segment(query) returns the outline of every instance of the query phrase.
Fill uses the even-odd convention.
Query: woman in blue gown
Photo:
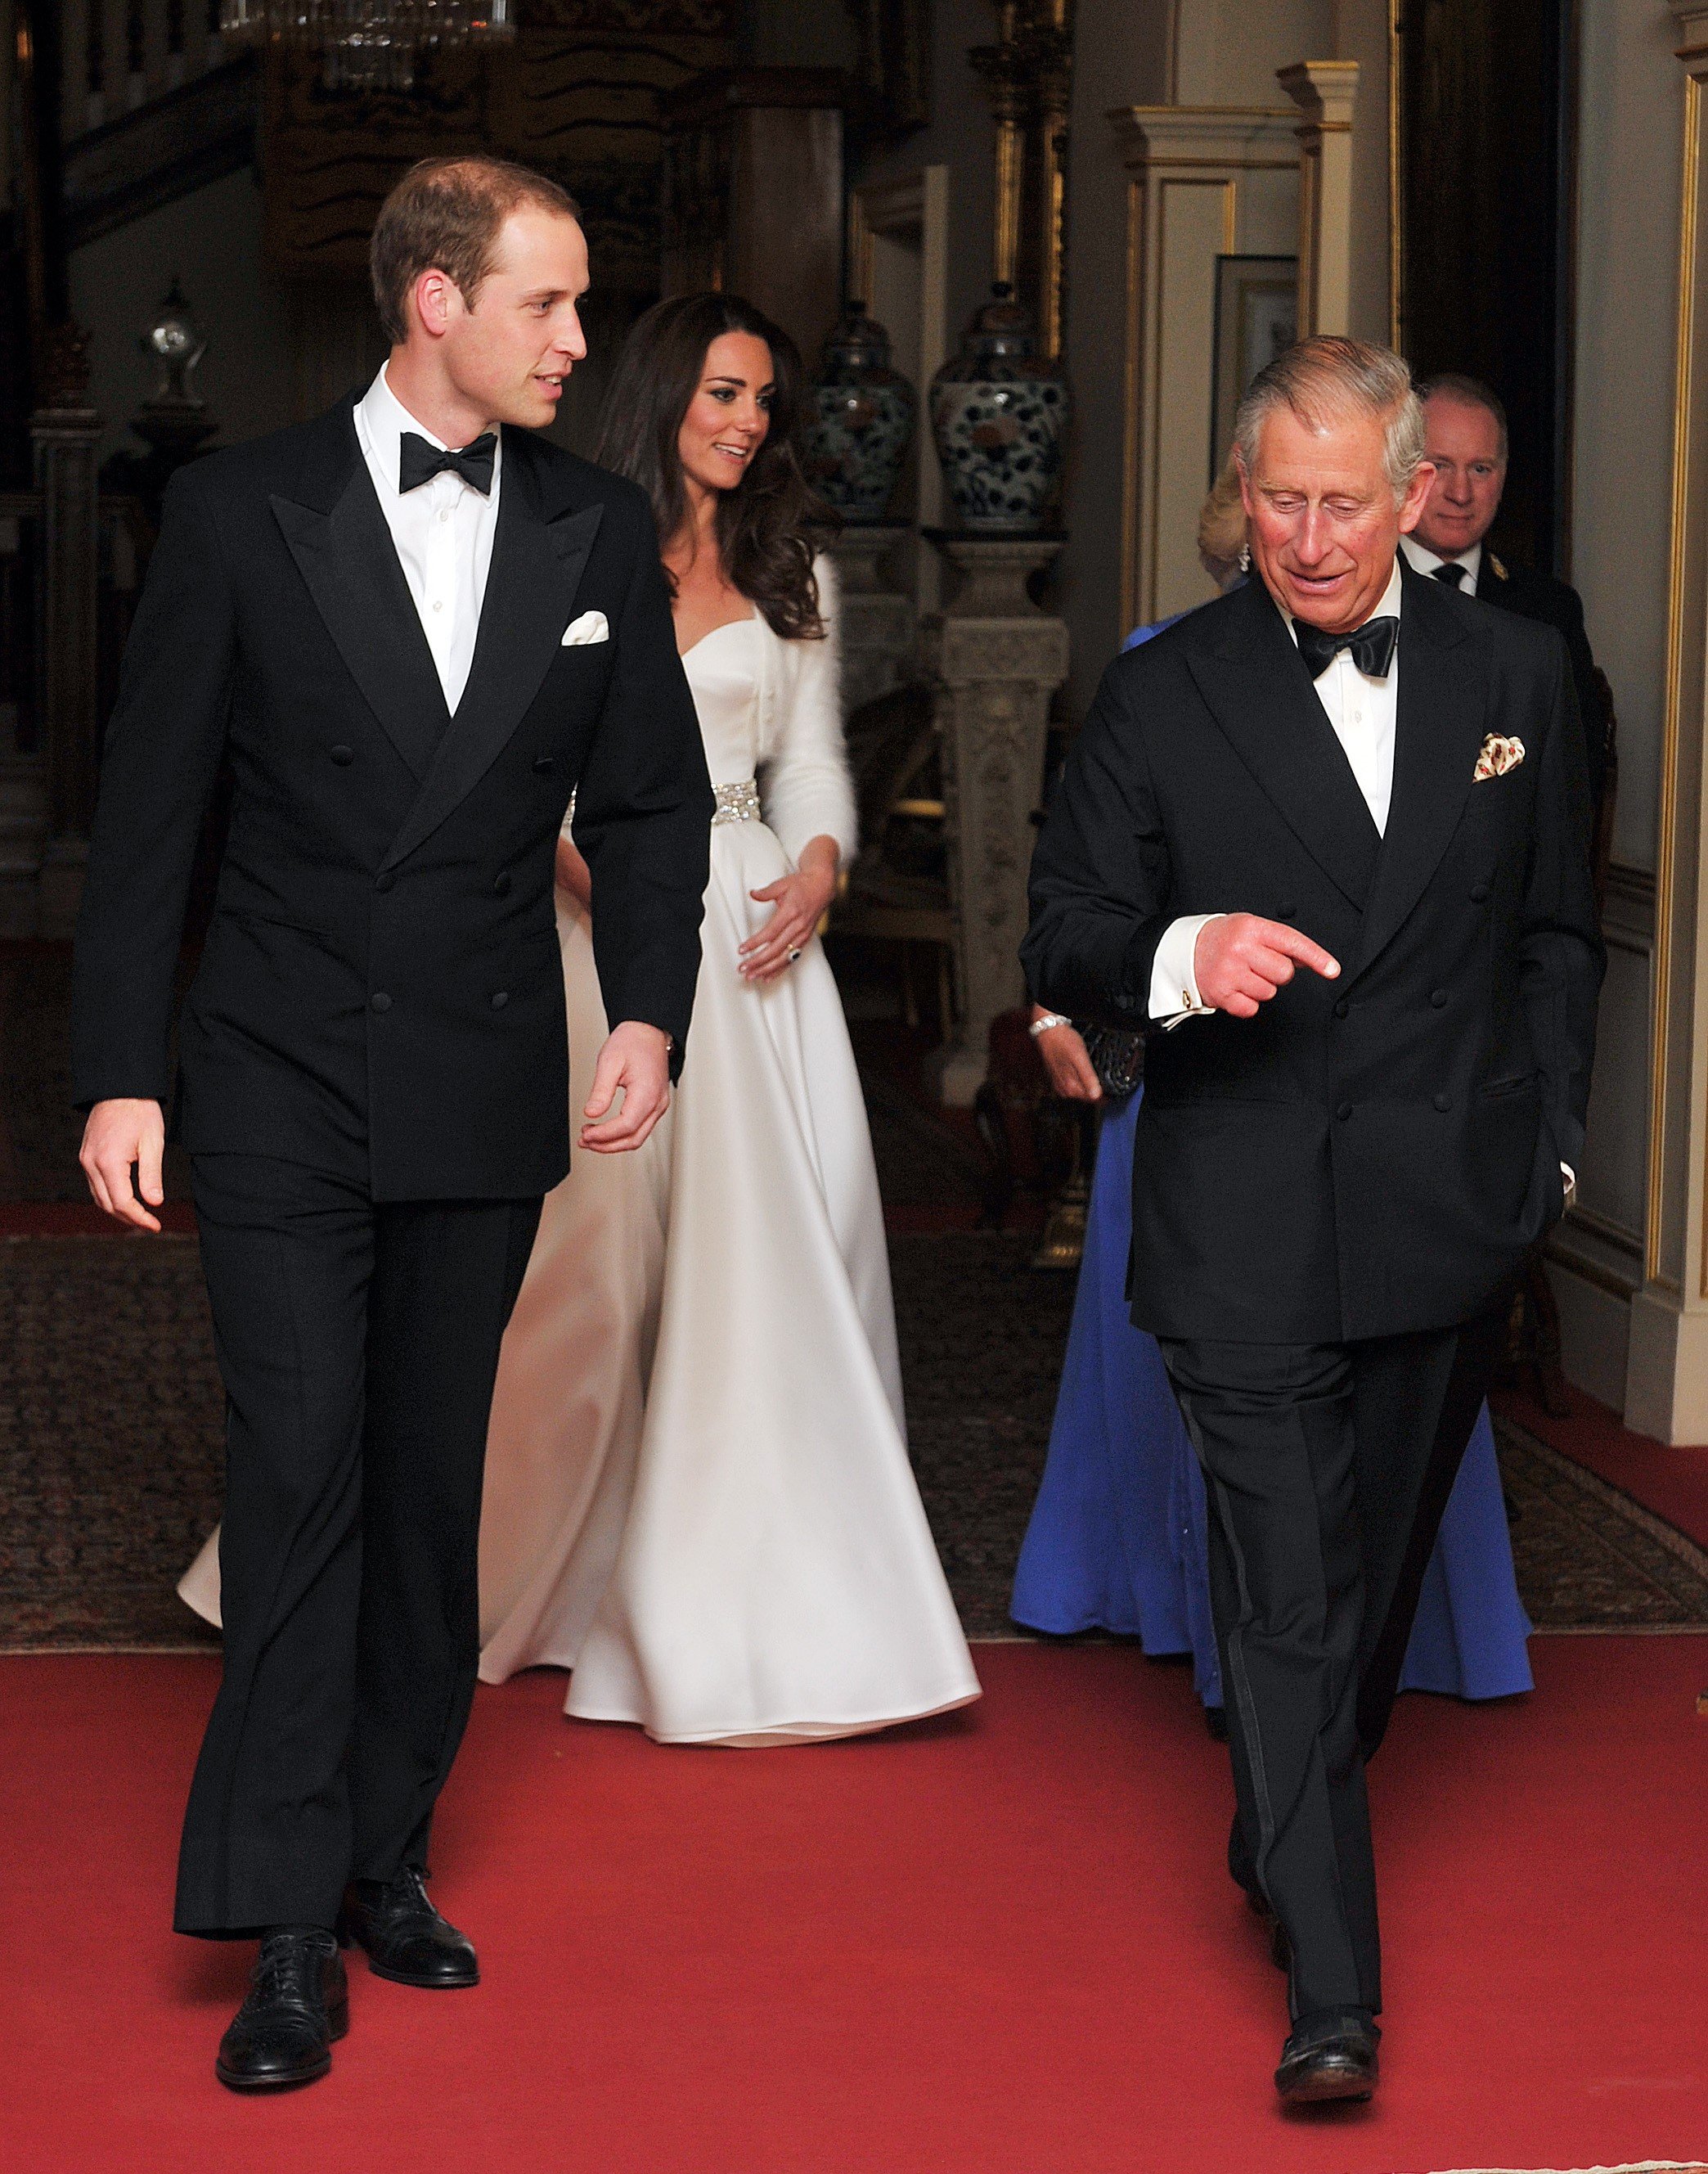
[[[1197,1691],[1208,1710],[1222,1706],[1222,1687],[1208,1599],[1205,1486],[1153,1337],[1131,1323],[1125,1297],[1134,1135],[1142,1090],[1105,1109],[1100,1133],[1081,1269],[1045,1474],[1018,1565],[1010,1614],[1024,1626],[1064,1635],[1096,1628],[1138,1637],[1149,1654],[1192,1654]],[[1425,1577],[1400,1686],[1480,1700],[1532,1689],[1526,1643],[1531,1627],[1519,1599],[1492,1430],[1485,1405],[1457,1475]],[[1208,569],[1226,586],[1244,533],[1236,488],[1225,477],[1205,506],[1199,548]],[[1067,1025],[1047,1030],[1040,1044],[1057,1090],[1083,1098],[1096,1083],[1078,1036]],[[1130,636],[1128,647],[1162,630],[1166,620]]]

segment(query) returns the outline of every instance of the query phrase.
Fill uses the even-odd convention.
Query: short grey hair
[[[1386,473],[1397,500],[1405,497],[1424,455],[1425,421],[1408,363],[1392,349],[1338,335],[1319,335],[1302,340],[1278,356],[1255,376],[1236,412],[1235,442],[1242,469],[1249,478],[1255,471],[1262,425],[1271,413],[1285,405],[1307,428],[1320,430],[1352,411],[1372,416],[1384,425]]]

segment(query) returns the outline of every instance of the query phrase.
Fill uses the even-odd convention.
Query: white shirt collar
[[[1413,533],[1402,538],[1402,549],[1415,570],[1424,576],[1431,575],[1435,568],[1448,561],[1420,543]],[[1480,540],[1455,561],[1467,570],[1467,579],[1458,586],[1460,593],[1475,595],[1483,555],[1483,545]]]
[[[354,411],[378,471],[396,491],[398,484],[401,437],[405,431],[415,432],[437,450],[450,450],[444,440],[422,423],[401,403],[390,387],[384,363]],[[494,483],[495,490],[502,454],[502,432],[495,432],[498,442],[495,451]]]
[[[1371,619],[1381,616],[1402,617],[1403,576],[1401,567],[1397,555],[1389,581],[1381,599],[1369,615]],[[1294,618],[1278,601],[1276,607],[1283,617],[1289,635],[1297,645],[1298,636]]]

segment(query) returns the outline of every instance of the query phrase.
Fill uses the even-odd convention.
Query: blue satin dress
[[[1208,1591],[1208,1510],[1203,1481],[1153,1336],[1132,1324],[1125,1296],[1134,1138],[1141,1093],[1106,1107],[1100,1129],[1082,1264],[1046,1465],[1018,1566],[1010,1613],[1024,1626],[1062,1635],[1097,1628],[1138,1638],[1150,1655],[1192,1654],[1197,1690],[1206,1706],[1221,1706],[1222,1690]],[[1492,1430],[1485,1406],[1467,1450],[1427,1571],[1400,1687],[1485,1700],[1532,1689],[1526,1641],[1532,1628],[1519,1599]]]

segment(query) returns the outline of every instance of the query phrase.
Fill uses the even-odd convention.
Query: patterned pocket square
[[[608,625],[605,615],[598,610],[590,610],[582,614],[568,626],[561,639],[561,646],[578,646],[602,642],[608,640]]]
[[[1478,754],[1473,772],[1473,783],[1499,777],[1518,766],[1524,760],[1526,752],[1523,743],[1517,738],[1491,734],[1486,737]]]

